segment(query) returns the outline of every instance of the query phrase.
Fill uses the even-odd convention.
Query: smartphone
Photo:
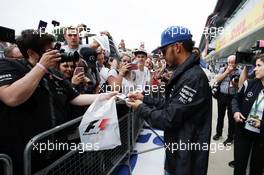
[[[60,50],[61,46],[62,45],[58,42],[56,42],[53,49],[56,50]]]
[[[130,66],[129,70],[137,70],[138,68],[138,61],[134,61],[131,63],[130,64],[131,68]]]
[[[84,72],[84,67],[76,67],[74,73],[74,75],[78,75],[79,73]]]
[[[13,29],[8,28],[0,26],[0,41],[6,42],[15,43],[15,30]]]

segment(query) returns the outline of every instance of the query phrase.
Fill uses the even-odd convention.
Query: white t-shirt
[[[118,73],[116,69],[111,69],[108,73],[108,74],[107,78],[111,76],[117,77],[118,75]]]
[[[79,44],[77,48],[73,49],[68,47],[70,46],[66,45],[62,45],[61,48],[62,49],[66,50],[64,51],[67,52],[71,52],[78,51],[79,52],[81,48],[85,47],[89,47],[90,46],[85,44],[83,45]]]
[[[102,67],[100,70],[100,74],[99,72],[100,78],[100,85],[102,85],[107,81],[109,69],[105,67]]]
[[[122,93],[126,95],[130,92],[136,91],[135,90],[135,82],[132,80],[126,78],[128,77],[124,77],[122,80],[122,86],[121,84],[122,88],[121,86],[122,90]],[[108,73],[108,77],[107,78],[111,76],[116,77],[118,76],[118,74],[116,70],[115,69],[111,69]]]
[[[150,71],[149,71],[147,67],[146,68],[145,66],[143,71],[138,70],[140,69],[134,70],[134,71],[136,75],[135,82],[136,88],[137,90],[142,92],[143,91],[145,90],[145,86],[148,85],[150,85],[151,77]]]
[[[126,95],[130,92],[136,91],[135,90],[135,82],[132,81],[125,78],[123,78],[122,83],[122,93]]]

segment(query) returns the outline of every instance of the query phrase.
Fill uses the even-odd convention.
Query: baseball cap
[[[159,47],[152,51],[153,52],[155,52],[171,44],[182,41],[188,40],[192,40],[192,35],[189,29],[185,27],[181,26],[170,26],[163,31],[161,35],[161,45]]]
[[[141,54],[143,54],[148,55],[147,51],[144,49],[138,48],[140,49],[136,49],[133,51],[134,55]]]
[[[95,49],[87,47],[82,47],[80,50],[80,56],[89,64],[87,65],[92,65],[96,63],[97,57],[97,53]]]

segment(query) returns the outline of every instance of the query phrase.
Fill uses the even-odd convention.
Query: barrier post
[[[11,158],[7,155],[5,154],[0,154],[0,162],[3,162],[4,164],[4,175],[13,175],[13,167]]]

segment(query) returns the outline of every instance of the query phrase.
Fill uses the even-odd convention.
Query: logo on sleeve
[[[12,75],[10,74],[3,74],[5,75],[0,75],[0,82],[10,80],[12,80]]]
[[[179,96],[180,94],[179,101],[180,101],[184,104],[186,104],[192,102],[194,96],[197,92],[197,91],[190,87],[186,85],[180,90]]]
[[[253,91],[252,93],[251,91],[247,93],[247,97],[250,98],[253,96]]]

